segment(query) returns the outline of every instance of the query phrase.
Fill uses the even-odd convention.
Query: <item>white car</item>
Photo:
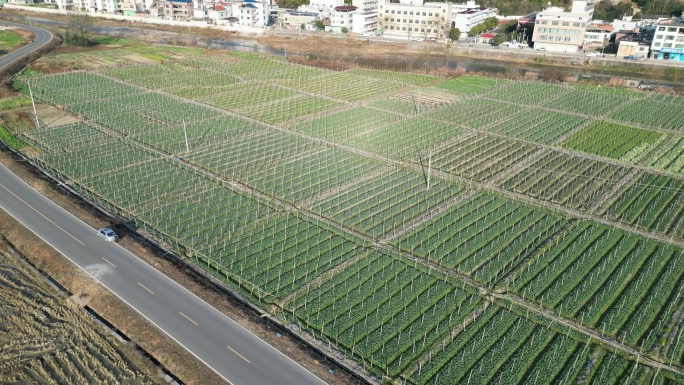
[[[97,235],[105,240],[105,241],[110,242],[115,242],[118,240],[118,236],[112,229],[108,228],[102,228],[97,231]]]

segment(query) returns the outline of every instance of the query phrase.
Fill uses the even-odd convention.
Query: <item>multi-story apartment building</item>
[[[352,32],[360,34],[375,34],[377,29],[378,21],[378,0],[352,0],[352,5],[358,8],[352,17]]]
[[[150,7],[150,16],[155,17],[160,17],[169,20],[188,20],[194,16],[194,6],[192,0],[155,0]]]
[[[382,34],[383,36],[404,39],[426,39],[435,38],[442,39],[446,37],[451,26],[450,4],[446,3],[423,3],[423,0],[402,0],[398,3],[391,3],[390,0],[386,0],[379,5],[378,18],[378,34]]]
[[[671,19],[660,21],[655,26],[655,34],[651,46],[651,58],[665,60],[684,61],[684,18],[671,18]]]
[[[552,7],[547,9],[537,14],[532,40],[536,49],[542,49],[550,51],[563,52],[576,52],[583,44],[587,24],[591,21],[593,15],[594,5],[594,0],[574,0],[571,11],[566,13],[562,8]]]
[[[481,23],[486,19],[490,17],[495,17],[497,12],[496,8],[488,8],[476,6],[475,8],[463,9],[461,7],[457,7],[455,3],[452,7],[451,15],[452,21],[452,28],[457,28],[464,34],[470,31],[470,29],[476,25]]]

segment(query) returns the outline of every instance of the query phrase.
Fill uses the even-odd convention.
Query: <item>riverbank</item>
[[[503,77],[589,83],[598,85],[634,87],[649,84],[661,85],[683,93],[684,64],[658,61],[627,61],[613,57],[587,57],[581,54],[556,54],[538,52],[531,49],[513,49],[471,45],[418,42],[409,42],[380,38],[360,38],[353,35],[267,30],[260,35],[210,28],[200,28],[192,25],[182,26],[146,23],[147,19],[132,21],[101,19],[95,19],[94,33],[140,40],[150,43],[198,47],[210,49],[265,53],[286,56],[292,60],[313,65],[325,63],[328,68],[345,68],[352,65],[403,71],[454,71]],[[66,14],[40,14],[40,19],[35,16],[43,9],[30,9],[15,7],[3,10],[3,17],[17,21],[40,23],[60,31],[66,20]]]

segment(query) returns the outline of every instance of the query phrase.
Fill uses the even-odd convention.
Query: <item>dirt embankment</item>
[[[136,351],[116,340],[99,327],[83,312],[77,309],[76,301],[71,301],[60,295],[57,289],[53,288],[22,261],[13,248],[4,239],[0,239],[0,299],[3,305],[0,309],[0,326],[9,338],[0,338],[2,349],[0,356],[0,383],[38,383],[52,384],[75,383],[100,383],[159,384],[165,382],[159,372]]]

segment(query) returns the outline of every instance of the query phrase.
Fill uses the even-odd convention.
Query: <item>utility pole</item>
[[[32,92],[32,90],[30,85],[30,81],[27,81],[27,83],[29,90],[30,95],[32,103],[33,110],[36,124],[36,128],[40,129],[39,121],[37,116],[37,112],[34,99]]]

